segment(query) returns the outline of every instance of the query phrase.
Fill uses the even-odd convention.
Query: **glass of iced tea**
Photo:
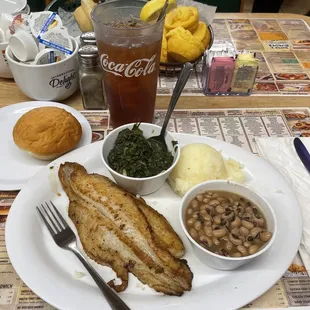
[[[103,78],[105,94],[109,107],[111,117],[111,121],[114,128],[127,123],[138,122],[152,122],[154,115],[161,46],[164,19],[157,22],[150,23],[146,23],[140,20],[140,11],[146,2],[137,0],[114,0],[97,5],[92,12],[92,16],[97,43],[99,50],[101,64],[103,71]]]

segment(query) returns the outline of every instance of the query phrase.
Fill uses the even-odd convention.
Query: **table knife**
[[[294,141],[294,146],[297,153],[301,161],[308,171],[310,172],[310,155],[308,151],[303,143],[299,138],[295,138]]]

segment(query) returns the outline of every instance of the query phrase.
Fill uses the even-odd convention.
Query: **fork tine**
[[[60,230],[64,230],[66,228],[62,226],[58,219],[52,211],[50,207],[46,201],[45,203],[46,205],[53,217],[57,223],[60,229]],[[56,211],[55,207],[53,206],[55,211]]]
[[[51,224],[56,232],[57,233],[61,232],[60,231],[59,229],[53,220],[50,216],[48,212],[46,210],[43,204],[41,204],[41,206],[47,216],[50,221]]]
[[[55,234],[54,230],[52,228],[49,223],[46,219],[42,212],[41,211],[37,205],[36,208],[44,222],[49,231],[52,236],[56,235]]]
[[[64,219],[63,217],[55,206],[51,200],[50,202],[53,207],[55,211],[59,217],[65,228],[69,227],[67,223]]]

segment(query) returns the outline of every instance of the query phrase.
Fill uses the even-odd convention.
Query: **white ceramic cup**
[[[273,245],[277,231],[277,221],[271,205],[262,197],[248,187],[231,181],[223,180],[217,180],[213,181],[209,181],[199,184],[187,192],[185,196],[183,197],[179,214],[181,225],[183,230],[190,241],[196,256],[205,264],[213,268],[221,270],[230,270],[235,269],[253,260],[267,251]],[[210,251],[203,247],[191,237],[185,225],[185,213],[189,204],[194,197],[198,194],[206,192],[207,191],[223,191],[235,193],[248,199],[254,203],[264,215],[267,222],[267,229],[274,234],[267,244],[261,250],[254,254],[248,256],[235,258],[218,255]]]
[[[7,42],[3,42],[1,43],[0,44],[0,77],[5,78],[13,78],[12,72],[11,72],[8,61],[5,54],[5,51],[8,46],[9,43]]]
[[[127,128],[132,129],[134,123],[131,124],[127,124],[119,127],[110,132],[104,140],[102,146],[100,150],[100,155],[103,162],[105,166],[111,174],[117,184],[128,191],[133,194],[146,195],[150,194],[157,191],[164,183],[168,177],[170,173],[175,166],[180,156],[180,147],[173,147],[173,141],[176,141],[171,133],[167,132],[165,139],[167,144],[168,150],[173,153],[174,159],[172,166],[168,169],[157,175],[151,177],[143,178],[136,178],[125,176],[115,171],[108,165],[108,161],[107,159],[110,152],[115,145],[115,141],[120,131],[121,131]],[[160,135],[161,127],[153,124],[147,123],[141,123],[139,127],[143,132],[144,137],[147,138],[153,136]]]
[[[74,38],[71,38],[74,46],[73,54],[61,61],[52,64],[40,65],[24,64],[14,60],[12,52],[8,46],[5,53],[7,59],[14,78],[17,85],[25,95],[35,100],[53,100],[57,101],[65,99],[72,95],[78,88],[79,83],[78,79],[78,62],[77,57],[78,45]]]
[[[17,59],[23,62],[31,61],[34,60],[39,51],[38,48],[37,44],[33,36],[27,32],[23,30],[19,30],[14,34],[10,37],[9,42],[10,49],[11,51]]]

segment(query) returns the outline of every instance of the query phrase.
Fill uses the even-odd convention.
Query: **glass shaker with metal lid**
[[[79,62],[80,66],[79,73],[79,77],[81,96],[82,94],[83,105],[85,109],[107,109],[107,105],[104,96],[104,92],[102,76],[102,69],[101,71],[99,56],[97,47],[93,45],[85,45],[78,49]]]
[[[96,45],[96,40],[95,33],[93,32],[85,32],[80,35],[80,38],[81,46],[88,45]]]

